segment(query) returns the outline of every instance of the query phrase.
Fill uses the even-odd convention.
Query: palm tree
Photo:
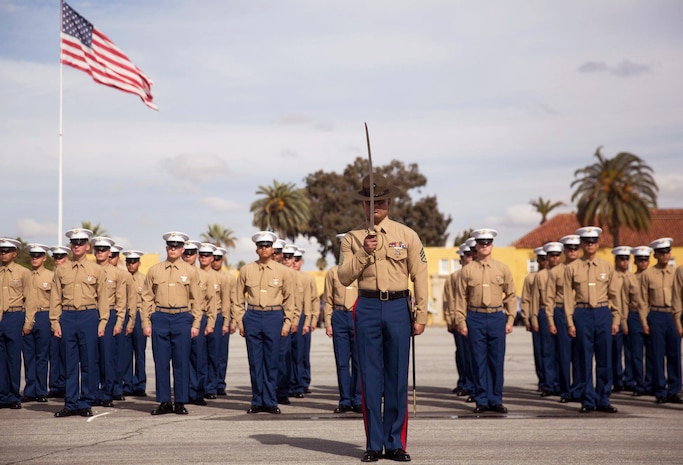
[[[310,214],[310,201],[304,189],[297,189],[293,183],[279,183],[275,179],[272,186],[260,186],[256,193],[264,196],[253,202],[250,207],[250,211],[254,213],[253,225],[263,230],[270,230],[276,232],[281,239],[290,238],[294,240],[297,235],[307,230]]]
[[[536,211],[541,214],[542,218],[539,224],[543,224],[547,221],[547,217],[550,212],[556,208],[566,205],[562,201],[553,202],[549,200],[544,200],[541,196],[536,200],[530,200],[529,204],[536,208]]]
[[[204,242],[208,242],[220,247],[230,248],[234,249],[236,246],[236,239],[234,235],[234,231],[230,228],[226,228],[218,224],[207,225],[207,232],[201,234],[201,238]]]
[[[595,164],[576,170],[574,174],[578,178],[573,181],[571,186],[577,186],[572,196],[572,201],[577,200],[577,218],[581,225],[590,225],[597,217],[598,225],[609,230],[613,237],[615,247],[620,245],[619,232],[621,226],[645,232],[651,224],[651,214],[650,210],[657,207],[657,195],[658,187],[654,179],[652,168],[637,156],[626,152],[621,152],[611,159],[602,157],[599,146],[595,154],[598,160]]]
[[[100,223],[96,224],[91,223],[93,222],[83,220],[81,223],[81,227],[84,229],[87,229],[93,232],[93,237],[101,236],[105,236],[108,232],[102,227]]]

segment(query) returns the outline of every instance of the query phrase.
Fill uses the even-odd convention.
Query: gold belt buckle
[[[389,291],[381,291],[380,289],[379,294],[379,300],[382,301],[388,301],[389,299]]]

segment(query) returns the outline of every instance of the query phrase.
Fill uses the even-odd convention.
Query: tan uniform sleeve
[[[331,328],[331,321],[334,305],[334,267],[326,273],[324,284],[323,303],[324,301],[324,324],[326,328]]]
[[[98,265],[94,265],[97,266],[97,305],[99,312],[99,319],[98,332],[105,330],[109,317],[109,302],[105,271]],[[117,321],[118,319],[118,309],[117,311]]]
[[[679,334],[683,331],[683,327],[681,319],[683,315],[683,266],[679,266],[676,270],[673,281],[672,296],[673,318]]]
[[[59,268],[57,268],[53,276],[52,288],[50,296],[50,316],[51,328],[53,332],[57,331],[61,331],[60,319],[62,311],[62,293],[61,278]]]

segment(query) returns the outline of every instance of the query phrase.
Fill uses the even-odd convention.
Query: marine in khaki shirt
[[[614,277],[614,271],[612,265],[605,260],[598,257],[587,258],[583,256],[566,267],[563,287],[564,305],[570,335],[575,338],[576,332],[573,317],[576,304],[594,307],[609,306],[612,313],[613,334],[616,332],[621,320],[620,301],[621,290],[620,286],[621,282]]]
[[[456,284],[455,303],[455,312],[456,324],[461,334],[467,336],[467,329],[466,318],[468,308],[480,309],[487,308],[500,308],[505,312],[507,320],[506,327],[506,333],[511,332],[516,314],[516,294],[514,282],[509,268],[503,263],[488,256],[486,260],[476,259],[461,271]],[[485,302],[485,294],[491,294],[487,297]]]
[[[375,248],[371,254],[365,250],[365,242],[368,235],[367,225],[362,224],[347,233],[342,243],[341,250],[342,258],[337,272],[341,282],[346,285],[358,280],[358,290],[401,291],[408,289],[409,281],[413,283],[415,324],[424,326],[427,322],[428,273],[426,259],[421,241],[413,229],[411,229],[386,217],[374,226],[377,233],[371,241]]]
[[[60,319],[64,306],[74,307],[79,310],[88,309],[97,309],[99,314],[98,336],[102,337],[109,317],[109,306],[106,275],[102,267],[87,259],[85,253],[79,258],[74,250],[74,260],[66,263],[55,270],[50,298],[50,318],[53,331],[57,337],[61,337]]]
[[[21,308],[25,312],[25,301],[26,297],[30,291],[30,285],[31,275],[28,269],[14,262],[17,252],[18,247],[3,247],[2,256],[2,264],[0,267],[0,321],[2,318],[2,313],[15,309]],[[15,244],[20,242],[12,240]]]
[[[328,331],[328,336],[332,336],[332,325],[331,321],[333,312],[335,308],[345,311],[352,311],[354,305],[358,296],[357,284],[354,280],[349,286],[345,286],[339,281],[338,274],[338,265],[335,265],[326,272],[323,297],[324,303],[324,324]]]
[[[43,263],[39,267],[30,271],[30,283],[26,300],[26,317],[23,332],[26,335],[30,333],[34,325],[36,312],[41,311],[49,311],[50,305],[50,295],[54,272],[45,268]]]
[[[295,310],[294,285],[291,272],[287,267],[269,259],[266,263],[255,261],[247,264],[240,269],[236,285],[236,301],[234,305],[232,318],[239,329],[241,335],[245,335],[242,321],[247,305],[262,309],[281,306],[284,312],[284,319],[282,331],[283,338],[291,328]]]
[[[158,307],[167,308],[177,308],[184,307],[188,308],[193,317],[192,329],[194,337],[198,333],[202,314],[202,310],[197,300],[200,294],[196,268],[179,259],[172,260],[168,259],[151,267],[148,271],[143,292],[143,305],[141,315],[142,327],[147,337],[151,336],[151,323],[150,316]]]

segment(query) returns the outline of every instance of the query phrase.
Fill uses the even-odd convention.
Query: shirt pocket
[[[387,258],[391,260],[396,262],[400,262],[407,259],[408,253],[407,248],[401,247],[388,247],[387,250]]]

